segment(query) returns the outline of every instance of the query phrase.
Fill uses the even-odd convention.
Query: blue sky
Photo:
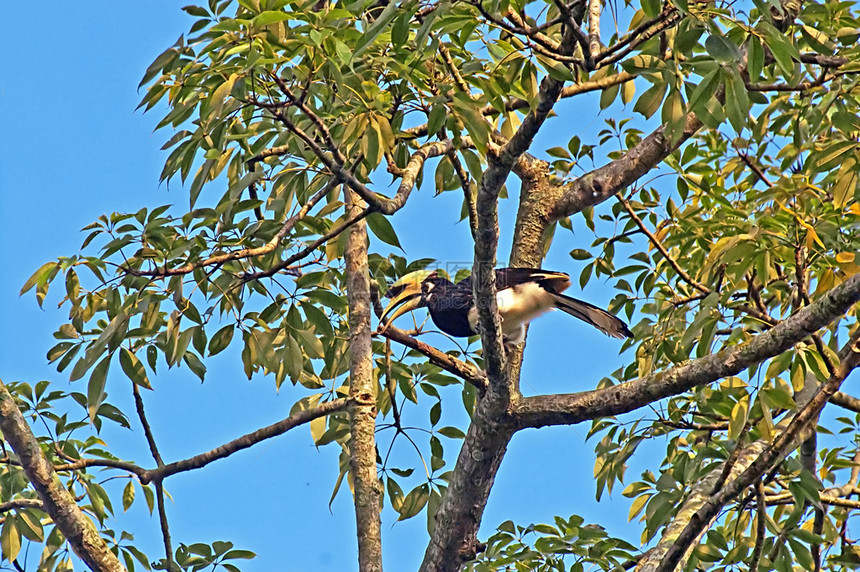
[[[8,11],[0,47],[4,56],[0,89],[0,266],[3,278],[0,282],[0,377],[5,382],[51,380],[67,391],[84,391],[46,363],[45,353],[55,342],[51,334],[67,315],[53,295],[40,310],[31,294],[18,298],[19,287],[44,261],[76,253],[85,235],[79,230],[103,213],[132,211],[168,203],[187,205],[187,196],[178,182],[159,186],[158,179],[166,153],[159,149],[170,133],[153,131],[159,111],[146,115],[134,110],[141,96],[136,88],[147,65],[189,27],[192,19],[179,9],[188,2],[150,1],[144,4],[95,1],[84,4],[51,3],[37,15],[28,10]],[[328,508],[337,469],[338,449],[314,447],[305,427],[197,471],[172,477],[165,484],[173,499],[167,503],[174,543],[225,540],[258,553],[258,558],[242,565],[244,570],[348,570],[356,568],[354,516],[346,488]],[[629,504],[618,492],[597,504],[594,500],[592,445],[585,443],[587,425],[527,431],[515,437],[500,471],[484,517],[483,539],[503,520],[512,519],[521,524],[551,521],[554,515],[582,514],[588,522],[600,522],[635,543],[638,534],[625,522]],[[287,389],[278,394],[270,378],[245,379],[236,352],[227,351],[207,363],[210,373],[203,385],[187,370],[160,371],[154,379],[155,391],[144,396],[157,439],[167,462],[197,454],[285,416],[296,397]],[[617,355],[620,343],[558,313],[542,318],[531,331],[522,387],[526,394],[573,391],[590,388],[625,361]],[[467,225],[452,222],[460,208],[456,192],[434,197],[426,190],[416,193],[395,222],[408,258],[434,257],[445,262],[469,262],[472,249]],[[383,516],[385,566],[392,570],[416,569],[427,541],[424,517],[399,523],[388,509]],[[162,557],[157,519],[150,517],[140,498],[116,526],[131,531],[153,560]],[[576,220],[575,235],[560,229],[545,267],[579,274],[580,266],[566,253],[590,244],[592,235]],[[104,435],[116,455],[152,465],[140,430],[135,423],[132,431],[106,427]],[[109,399],[129,412],[132,403],[127,381],[118,376],[109,380]],[[516,202],[502,203],[503,232],[499,260],[506,260]],[[614,294],[606,284],[593,283],[581,297],[605,306]],[[564,136],[547,146],[565,144],[572,133],[550,122],[547,138]],[[594,132],[603,122],[590,112],[580,129]],[[431,220],[443,220],[444,240],[429,228]],[[34,568],[39,554],[31,553],[28,570]]]

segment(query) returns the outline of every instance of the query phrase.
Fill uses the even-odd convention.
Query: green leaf
[[[546,153],[551,156],[557,158],[570,160],[572,158],[569,151],[563,147],[558,146],[547,149]]]
[[[325,352],[321,341],[313,331],[308,329],[297,329],[293,330],[298,334],[302,342],[302,346],[309,357],[316,359],[321,359],[325,357]]]
[[[427,120],[428,133],[434,134],[438,132],[444,124],[447,114],[447,109],[442,103],[435,103],[432,107]]]
[[[392,508],[399,513],[403,505],[404,495],[401,486],[389,476],[386,481],[386,488]]]
[[[690,111],[696,113],[700,113],[702,106],[712,98],[719,85],[722,73],[719,66],[703,78],[701,82],[695,87],[690,96],[689,105]]]
[[[655,18],[660,14],[662,7],[662,2],[659,0],[643,0],[641,4],[642,9],[646,16],[650,18]]]
[[[438,429],[438,433],[439,433],[446,437],[454,439],[462,439],[465,437],[465,433],[457,427],[450,426],[446,426]]]
[[[373,23],[357,41],[353,50],[353,62],[372,43],[399,14],[401,10],[399,3],[393,1],[388,3],[382,12]]]
[[[398,521],[414,517],[424,508],[429,498],[429,487],[426,483],[412,490],[405,498],[399,511],[399,516]]]
[[[763,21],[758,24],[765,34],[765,41],[783,75],[787,79],[793,78],[794,73],[794,60],[800,60],[800,55],[797,49],[785,35],[769,23]]]
[[[49,276],[52,271],[59,268],[59,263],[55,261],[43,264],[25,283],[20,290],[19,295],[22,295],[38,284],[45,284],[47,281]]]
[[[126,511],[130,508],[134,500],[135,496],[135,487],[133,479],[129,479],[129,481],[123,490],[122,496],[122,500],[123,510]]]
[[[667,83],[661,82],[654,85],[643,93],[637,100],[634,106],[634,111],[642,114],[645,118],[649,118],[659,109],[665,95],[667,88]]]
[[[32,510],[18,510],[16,517],[18,528],[23,537],[33,542],[44,542],[44,530],[39,518]]]
[[[749,395],[744,395],[733,407],[729,423],[728,438],[736,441],[741,434],[747,422],[749,411]]]
[[[217,331],[210,340],[209,345],[209,356],[216,355],[228,347],[233,337],[235,325],[231,324],[228,324]]]
[[[403,250],[398,238],[393,227],[387,217],[379,213],[373,213],[366,217],[367,224],[372,233],[378,238],[385,243],[396,247]]]
[[[705,47],[709,54],[716,60],[723,63],[738,63],[741,59],[741,54],[739,49],[731,40],[724,36],[712,34],[708,36],[705,42]]]
[[[136,355],[125,348],[120,348],[120,364],[124,372],[134,383],[147,389],[152,389],[142,362],[138,359]]]
[[[99,407],[106,396],[105,391],[106,379],[111,357],[109,354],[95,367],[90,377],[87,394],[87,405],[89,416],[91,421],[95,420]]]
[[[478,150],[483,154],[486,153],[487,146],[489,141],[489,125],[480,109],[470,100],[465,96],[461,94],[457,94],[452,100],[455,113],[461,118],[466,129]]]
[[[245,550],[235,549],[236,550],[231,550],[225,553],[223,557],[225,559],[252,559],[256,557],[256,553],[249,550]]]
[[[684,134],[684,129],[686,125],[686,108],[681,93],[672,87],[662,109],[662,117],[665,127],[664,132],[668,140],[674,143],[678,142]]]
[[[733,127],[737,132],[741,132],[747,123],[751,106],[747,91],[742,78],[739,73],[734,71],[728,75],[726,83],[726,95],[725,108],[726,114]]]
[[[841,166],[837,174],[835,182],[831,191],[833,198],[834,205],[838,208],[843,208],[848,204],[849,200],[854,198],[858,180],[856,160],[853,157],[846,160]]]
[[[193,5],[189,5],[180,8],[185,12],[193,16],[202,17],[210,17],[209,12],[205,9],[201,7]]]
[[[599,104],[599,108],[603,110],[609,107],[615,100],[620,90],[620,85],[616,84],[608,87],[602,90],[600,95]]]
[[[0,549],[2,549],[2,554],[5,560],[10,561],[14,561],[17,557],[21,547],[21,535],[16,525],[16,519],[7,517],[0,531]]]
[[[263,27],[275,23],[289,20],[293,17],[291,13],[280,11],[264,11],[251,20],[252,25],[258,27]]]
[[[71,381],[75,381],[82,378],[89,369],[98,359],[104,352],[104,346],[97,344],[93,344],[88,348],[83,357],[78,360],[72,370],[69,380]]]
[[[412,16],[412,11],[403,11],[396,19],[392,28],[391,37],[391,42],[393,46],[399,47],[405,44],[408,38]],[[434,131],[429,132],[434,133]]]
[[[764,51],[759,37],[755,34],[751,34],[748,41],[747,66],[750,81],[754,82],[758,81],[761,75],[764,63]]]

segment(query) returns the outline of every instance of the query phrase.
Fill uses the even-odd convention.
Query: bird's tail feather
[[[633,336],[625,322],[612,314],[604,310],[586,302],[560,294],[552,293],[555,305],[559,309],[593,326],[609,336],[621,339]]]

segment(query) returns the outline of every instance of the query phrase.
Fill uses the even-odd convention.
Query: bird
[[[569,275],[563,272],[529,268],[500,268],[495,271],[497,294],[497,303],[505,344],[517,345],[525,339],[525,326],[532,320],[555,307],[584,321],[609,336],[620,339],[634,337],[625,322],[612,314],[589,303],[561,294],[571,285]],[[420,270],[408,274],[393,284],[385,295],[391,300],[382,313],[379,328],[384,331],[398,316],[425,306],[434,324],[442,331],[454,337],[467,337],[479,334],[478,316],[474,301],[471,276],[453,283],[437,271]]]

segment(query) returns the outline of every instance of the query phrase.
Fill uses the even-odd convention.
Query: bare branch
[[[42,501],[38,499],[18,498],[6,502],[0,503],[0,514],[13,510],[32,508],[41,510],[45,510]]]
[[[836,391],[829,401],[834,404],[856,413],[860,413],[860,399],[849,394],[840,391]]]
[[[354,224],[360,221],[374,212],[372,208],[368,207],[363,211],[349,219],[336,226],[330,231],[288,258],[266,270],[254,272],[249,272],[242,275],[242,280],[245,282],[275,275],[283,270],[288,268],[295,263],[309,255],[320,246],[348,229]]]
[[[339,398],[310,408],[295,412],[283,420],[240,437],[209,451],[187,459],[167,464],[154,470],[145,471],[139,475],[140,481],[144,484],[155,481],[160,481],[167,477],[177,473],[201,468],[216,460],[224,458],[236,452],[250,447],[262,441],[280,435],[293,428],[318,418],[335,412],[344,410],[349,404],[349,400],[345,398]]]
[[[691,112],[687,117],[684,132],[678,141],[674,143],[666,139],[662,125],[619,158],[578,178],[566,188],[563,195],[553,208],[552,216],[555,220],[580,212],[585,208],[602,202],[632,183],[652,169],[702,127],[703,123]]]
[[[487,390],[478,402],[456,463],[449,479],[448,489],[436,514],[436,522],[420,570],[424,572],[458,571],[464,562],[474,557],[477,549],[477,532],[492,484],[514,430],[507,412],[516,389],[505,366],[505,357],[497,308],[494,270],[499,232],[498,223],[498,195],[513,167],[527,150],[561,93],[562,83],[547,76],[541,83],[537,106],[528,113],[517,132],[494,154],[489,157],[488,166],[480,181],[476,203],[478,219],[472,280],[481,331],[485,366],[489,383]],[[565,52],[572,51],[573,40],[570,34],[566,34],[562,44]]]
[[[601,50],[600,33],[601,0],[589,0],[588,21],[588,37],[590,52],[593,59],[599,56]]]
[[[618,62],[628,55],[640,45],[646,41],[672,27],[680,21],[682,16],[678,10],[670,6],[665,9],[661,15],[640,25],[630,34],[596,57],[595,61],[602,67]]]
[[[226,262],[260,256],[271,253],[277,248],[299,220],[303,219],[311,209],[326,195],[332,190],[337,183],[337,179],[332,178],[325,186],[306,202],[296,214],[285,221],[277,233],[265,244],[259,247],[242,249],[209,257],[201,261],[189,263],[177,268],[160,268],[150,271],[132,269],[125,266],[120,267],[121,271],[136,276],[151,276],[162,277],[188,274],[199,268],[216,265],[220,265]],[[279,271],[293,263],[293,261],[283,266]]]
[[[467,95],[471,95],[471,90],[463,78],[458,67],[456,66],[448,49],[444,43],[440,42],[438,49],[446,68],[451,75],[460,91]]]
[[[76,471],[87,468],[94,467],[113,468],[129,472],[139,476],[147,472],[145,469],[133,463],[125,461],[109,459],[85,458],[71,461],[69,463],[54,465],[54,470],[58,472],[63,472]]]
[[[854,509],[860,509],[860,501],[848,499],[823,493],[819,495],[819,499],[822,504]],[[778,495],[772,495],[764,497],[764,502],[766,506],[779,505],[786,505],[795,504],[796,500],[791,493],[785,493]]]
[[[171,536],[169,530],[169,522],[167,517],[163,486],[162,481],[157,481],[155,485],[157,506],[165,553],[165,561],[170,572],[176,572],[179,568],[174,560]],[[150,425],[146,416],[143,400],[137,383],[132,382],[132,387],[136,410],[149,446],[151,454],[159,468],[163,467],[164,463],[159,451]]]
[[[468,173],[463,167],[455,151],[451,150],[447,155],[459,179],[464,195],[464,202],[466,206],[470,231],[474,241],[477,231],[477,216],[475,200],[473,193],[473,187],[471,179]]]
[[[764,490],[764,483],[760,479],[756,484],[756,502],[757,514],[755,543],[752,556],[750,560],[749,572],[758,572],[764,545],[766,531],[767,515]]]
[[[634,80],[636,76],[624,71],[616,74],[563,87],[558,99],[568,98],[585,93],[601,90]],[[427,124],[417,126],[403,130],[400,135],[408,139],[427,136]],[[529,100],[519,99],[509,99],[505,104],[505,110],[510,112],[529,108],[531,104]],[[499,114],[499,110],[489,104],[481,109],[483,116],[495,116]]]
[[[137,414],[143,428],[146,439],[153,457],[158,466],[162,466],[164,464],[153,435],[151,427],[147,419],[141,394],[137,383],[132,382],[133,395]]]

